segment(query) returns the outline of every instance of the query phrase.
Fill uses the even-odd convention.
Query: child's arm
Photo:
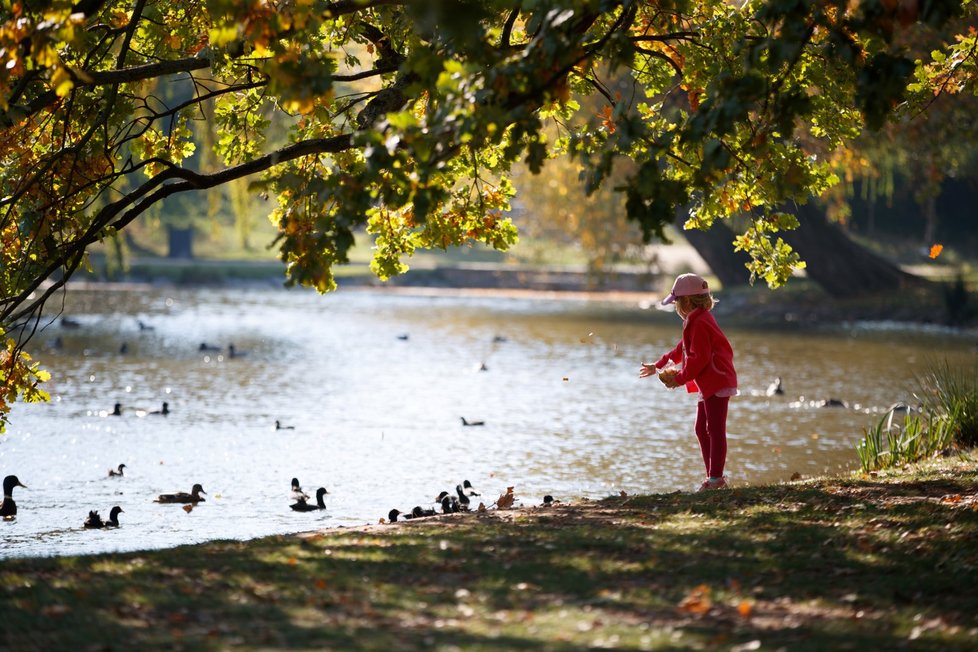
[[[671,362],[679,364],[682,360],[682,339],[673,350],[663,355],[654,365],[659,370]]]
[[[693,327],[690,333],[690,343],[686,351],[686,357],[683,367],[674,379],[677,386],[682,385],[695,380],[711,361],[712,355],[712,348],[710,335],[706,329]]]

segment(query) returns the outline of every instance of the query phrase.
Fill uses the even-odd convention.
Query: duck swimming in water
[[[206,501],[199,495],[207,493],[202,488],[201,484],[194,484],[191,493],[181,492],[159,495],[155,502],[162,503],[196,503]]]
[[[479,420],[469,421],[464,417],[460,417],[463,426],[481,426],[485,425],[485,421]]]
[[[117,470],[109,469],[108,474],[109,477],[124,477],[123,469],[127,467],[124,463],[118,464]]]
[[[317,504],[310,504],[305,500],[300,500],[290,506],[291,509],[295,511],[312,511],[321,510],[326,508],[324,497],[328,492],[325,488],[321,487],[316,491]]]
[[[291,483],[291,488],[290,497],[293,501],[304,502],[309,500],[310,496],[303,491],[297,478],[292,478]]]
[[[782,382],[782,378],[778,376],[775,381],[770,384],[766,390],[766,395],[769,396],[782,395],[784,394]]]
[[[12,497],[12,492],[14,487],[22,487],[26,489],[27,487],[21,483],[16,475],[9,475],[4,478],[3,485],[3,499],[0,505],[0,516],[7,520],[16,516],[17,512],[17,507],[15,502]]]
[[[98,512],[99,511],[91,510],[88,517],[82,526],[87,529],[100,529],[106,527],[119,527],[118,514],[124,511],[118,506],[114,506],[110,512],[110,516],[108,521],[103,521]]]
[[[162,405],[160,410],[156,410],[149,412],[149,414],[167,416],[170,412],[168,405],[168,402],[163,401]]]

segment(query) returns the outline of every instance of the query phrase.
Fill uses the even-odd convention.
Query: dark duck
[[[115,506],[111,509],[108,521],[103,521],[97,510],[91,510],[84,524],[85,529],[99,529],[107,527],[119,527],[118,514],[124,511],[119,506]]]
[[[482,494],[477,493],[469,480],[464,480],[462,486],[465,493],[469,496],[479,496]]]
[[[191,493],[181,492],[159,495],[155,502],[162,503],[191,503],[195,504],[199,502],[203,502],[206,500],[199,495],[207,493],[202,488],[201,484],[194,484]]]
[[[3,500],[0,504],[0,515],[6,520],[11,519],[17,515],[17,507],[12,495],[13,487],[22,487],[26,489],[27,487],[21,483],[16,475],[9,475],[4,478],[3,485]]]
[[[328,492],[325,488],[321,487],[316,491],[316,504],[310,504],[305,500],[300,500],[289,506],[292,510],[301,512],[310,511],[322,510],[326,508],[324,497]]]
[[[118,464],[117,470],[113,469],[109,469],[108,474],[109,477],[123,477],[124,475],[123,469],[127,467],[124,463]]]

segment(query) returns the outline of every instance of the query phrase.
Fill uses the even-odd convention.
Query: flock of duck
[[[469,480],[465,480],[460,484],[456,485],[454,495],[447,491],[442,491],[434,498],[434,503],[440,505],[443,514],[457,513],[470,510],[471,498],[481,496],[475,489]],[[398,522],[399,518],[410,519],[436,515],[438,510],[417,505],[407,513],[395,508],[388,513],[388,521],[392,523]]]
[[[329,492],[322,486],[316,491],[315,502],[310,502],[310,496],[303,491],[297,478],[291,480],[291,498],[294,502],[289,506],[292,510],[302,512],[326,509],[324,498]],[[161,493],[153,502],[164,504],[183,504],[185,511],[191,511],[199,502],[204,502],[206,493],[200,483],[193,485],[190,492]],[[16,475],[7,475],[3,482],[3,500],[0,504],[0,515],[5,520],[11,520],[17,516],[18,508],[12,494],[15,487],[27,488]],[[109,519],[103,519],[97,510],[90,510],[87,518],[82,527],[89,529],[99,529],[107,527],[119,527],[119,514],[125,511],[117,505],[111,508]],[[108,471],[108,478],[123,478],[126,465],[123,463]]]

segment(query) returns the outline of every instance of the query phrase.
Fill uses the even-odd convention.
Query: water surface
[[[15,521],[0,524],[0,556],[58,555],[164,547],[219,538],[236,539],[377,521],[392,509],[428,505],[437,494],[469,478],[488,505],[511,485],[520,504],[536,505],[546,493],[563,499],[692,489],[702,480],[702,464],[692,430],[696,398],[637,375],[640,362],[655,359],[678,341],[681,323],[675,315],[619,303],[468,296],[411,296],[352,289],[324,297],[305,291],[135,288],[71,292],[64,312],[80,325],[67,329],[57,320],[36,336],[37,356],[52,375],[50,404],[15,406],[7,434],[0,439],[0,475],[15,473],[30,489],[14,491],[21,512]],[[894,401],[910,398],[914,373],[939,360],[974,364],[973,333],[849,325],[836,328],[790,331],[727,329],[735,350],[742,395],[731,401],[727,474],[733,485],[786,480],[795,472],[808,476],[857,466],[853,442]],[[293,476],[308,490],[327,487],[327,510],[305,514],[290,511],[288,491]],[[207,499],[190,512],[152,501],[161,492],[188,491],[201,482]],[[116,503],[125,510],[118,530],[88,531],[80,528],[90,508],[106,515]],[[764,391],[777,375],[783,377],[785,396],[768,397]],[[816,402],[832,397],[846,401],[847,408],[820,408]],[[107,478],[108,468],[126,463],[125,478]],[[462,417],[486,421],[482,427],[462,427]],[[245,355],[229,358],[226,347],[232,343]],[[221,352],[200,352],[200,343],[220,346]],[[123,416],[109,416],[115,402],[123,404]],[[165,400],[169,416],[151,415]],[[275,430],[276,419],[294,429]]]

